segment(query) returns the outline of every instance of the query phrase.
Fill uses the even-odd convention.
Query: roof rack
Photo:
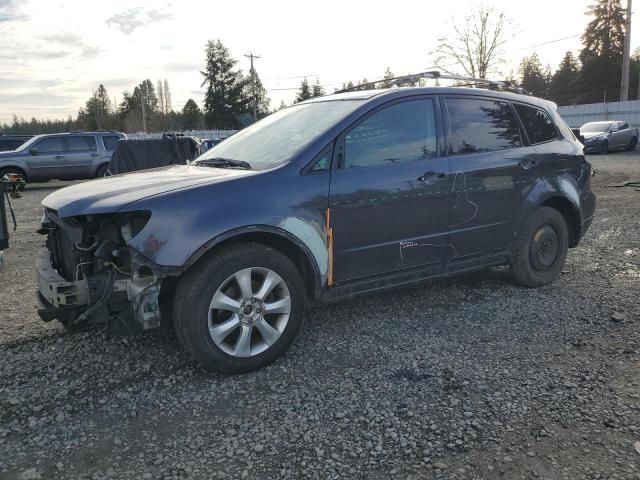
[[[470,86],[478,88],[486,88],[494,90],[510,91],[515,93],[528,94],[526,90],[517,86],[513,82],[506,80],[497,80],[485,79],[442,73],[439,71],[426,71],[419,73],[406,75],[370,82],[339,90],[333,93],[342,93],[357,90],[363,90],[369,87],[374,87],[380,83],[386,82],[398,87],[407,85],[412,86],[422,79],[432,79],[437,80],[441,79],[454,80],[465,83],[457,86]],[[478,87],[481,85],[485,87]]]

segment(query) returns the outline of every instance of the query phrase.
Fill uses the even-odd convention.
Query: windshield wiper
[[[207,166],[222,168],[239,168],[246,169],[250,170],[252,167],[248,162],[244,161],[220,157],[215,157],[217,158],[205,159],[197,162],[196,165]]]

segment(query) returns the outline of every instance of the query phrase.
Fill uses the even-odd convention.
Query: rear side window
[[[114,151],[116,142],[121,138],[117,136],[103,136],[102,138],[105,149],[105,150],[110,151]]]
[[[348,133],[345,138],[344,168],[353,168],[386,165],[392,165],[397,163],[430,158],[436,155],[437,149],[437,141],[434,106],[432,99],[421,99],[395,104],[385,108],[373,114]]]
[[[93,151],[97,150],[95,138],[92,136],[72,136],[68,138],[68,152],[74,152]]]
[[[55,153],[64,152],[65,148],[63,139],[59,137],[55,137],[53,138],[47,138],[37,143],[34,147],[37,149],[38,153]]]
[[[547,113],[542,110],[532,107],[519,104],[515,104],[514,106],[523,124],[532,145],[545,142],[558,138],[555,126]]]
[[[520,129],[514,114],[509,104],[505,102],[486,99],[464,98],[448,98],[447,104],[451,134],[451,145],[453,154],[468,154],[495,151],[522,146]]]

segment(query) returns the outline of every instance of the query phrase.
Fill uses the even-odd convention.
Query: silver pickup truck
[[[584,139],[584,147],[585,153],[606,153],[611,150],[620,150],[624,149],[630,151],[635,149],[638,143],[639,133],[638,128],[633,128],[623,121],[601,121],[586,123],[580,127],[580,134]]]
[[[37,135],[26,142],[13,151],[0,152],[0,178],[7,174],[19,175],[27,182],[42,182],[54,179],[67,180],[86,179],[104,176],[115,147],[116,142],[121,139],[126,139],[126,135],[119,132],[102,131],[98,132],[76,132],[56,134]]]

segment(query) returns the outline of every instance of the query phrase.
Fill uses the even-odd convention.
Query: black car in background
[[[30,135],[0,135],[0,151],[11,151],[16,149],[26,142],[28,140],[34,136]]]
[[[173,166],[95,180],[56,191],[44,199],[44,217],[41,231],[48,240],[38,259],[40,317],[46,320],[55,318],[70,326],[85,322],[112,322],[146,330],[171,321],[183,346],[206,367],[228,373],[246,372],[270,363],[286,351],[301,328],[305,307],[427,279],[453,275],[499,265],[510,265],[516,281],[528,287],[544,286],[558,277],[569,248],[577,246],[594,218],[595,196],[591,189],[591,167],[583,155],[583,148],[550,102],[529,96],[477,88],[436,87],[357,91],[320,97],[285,108],[236,133],[188,165]]]

